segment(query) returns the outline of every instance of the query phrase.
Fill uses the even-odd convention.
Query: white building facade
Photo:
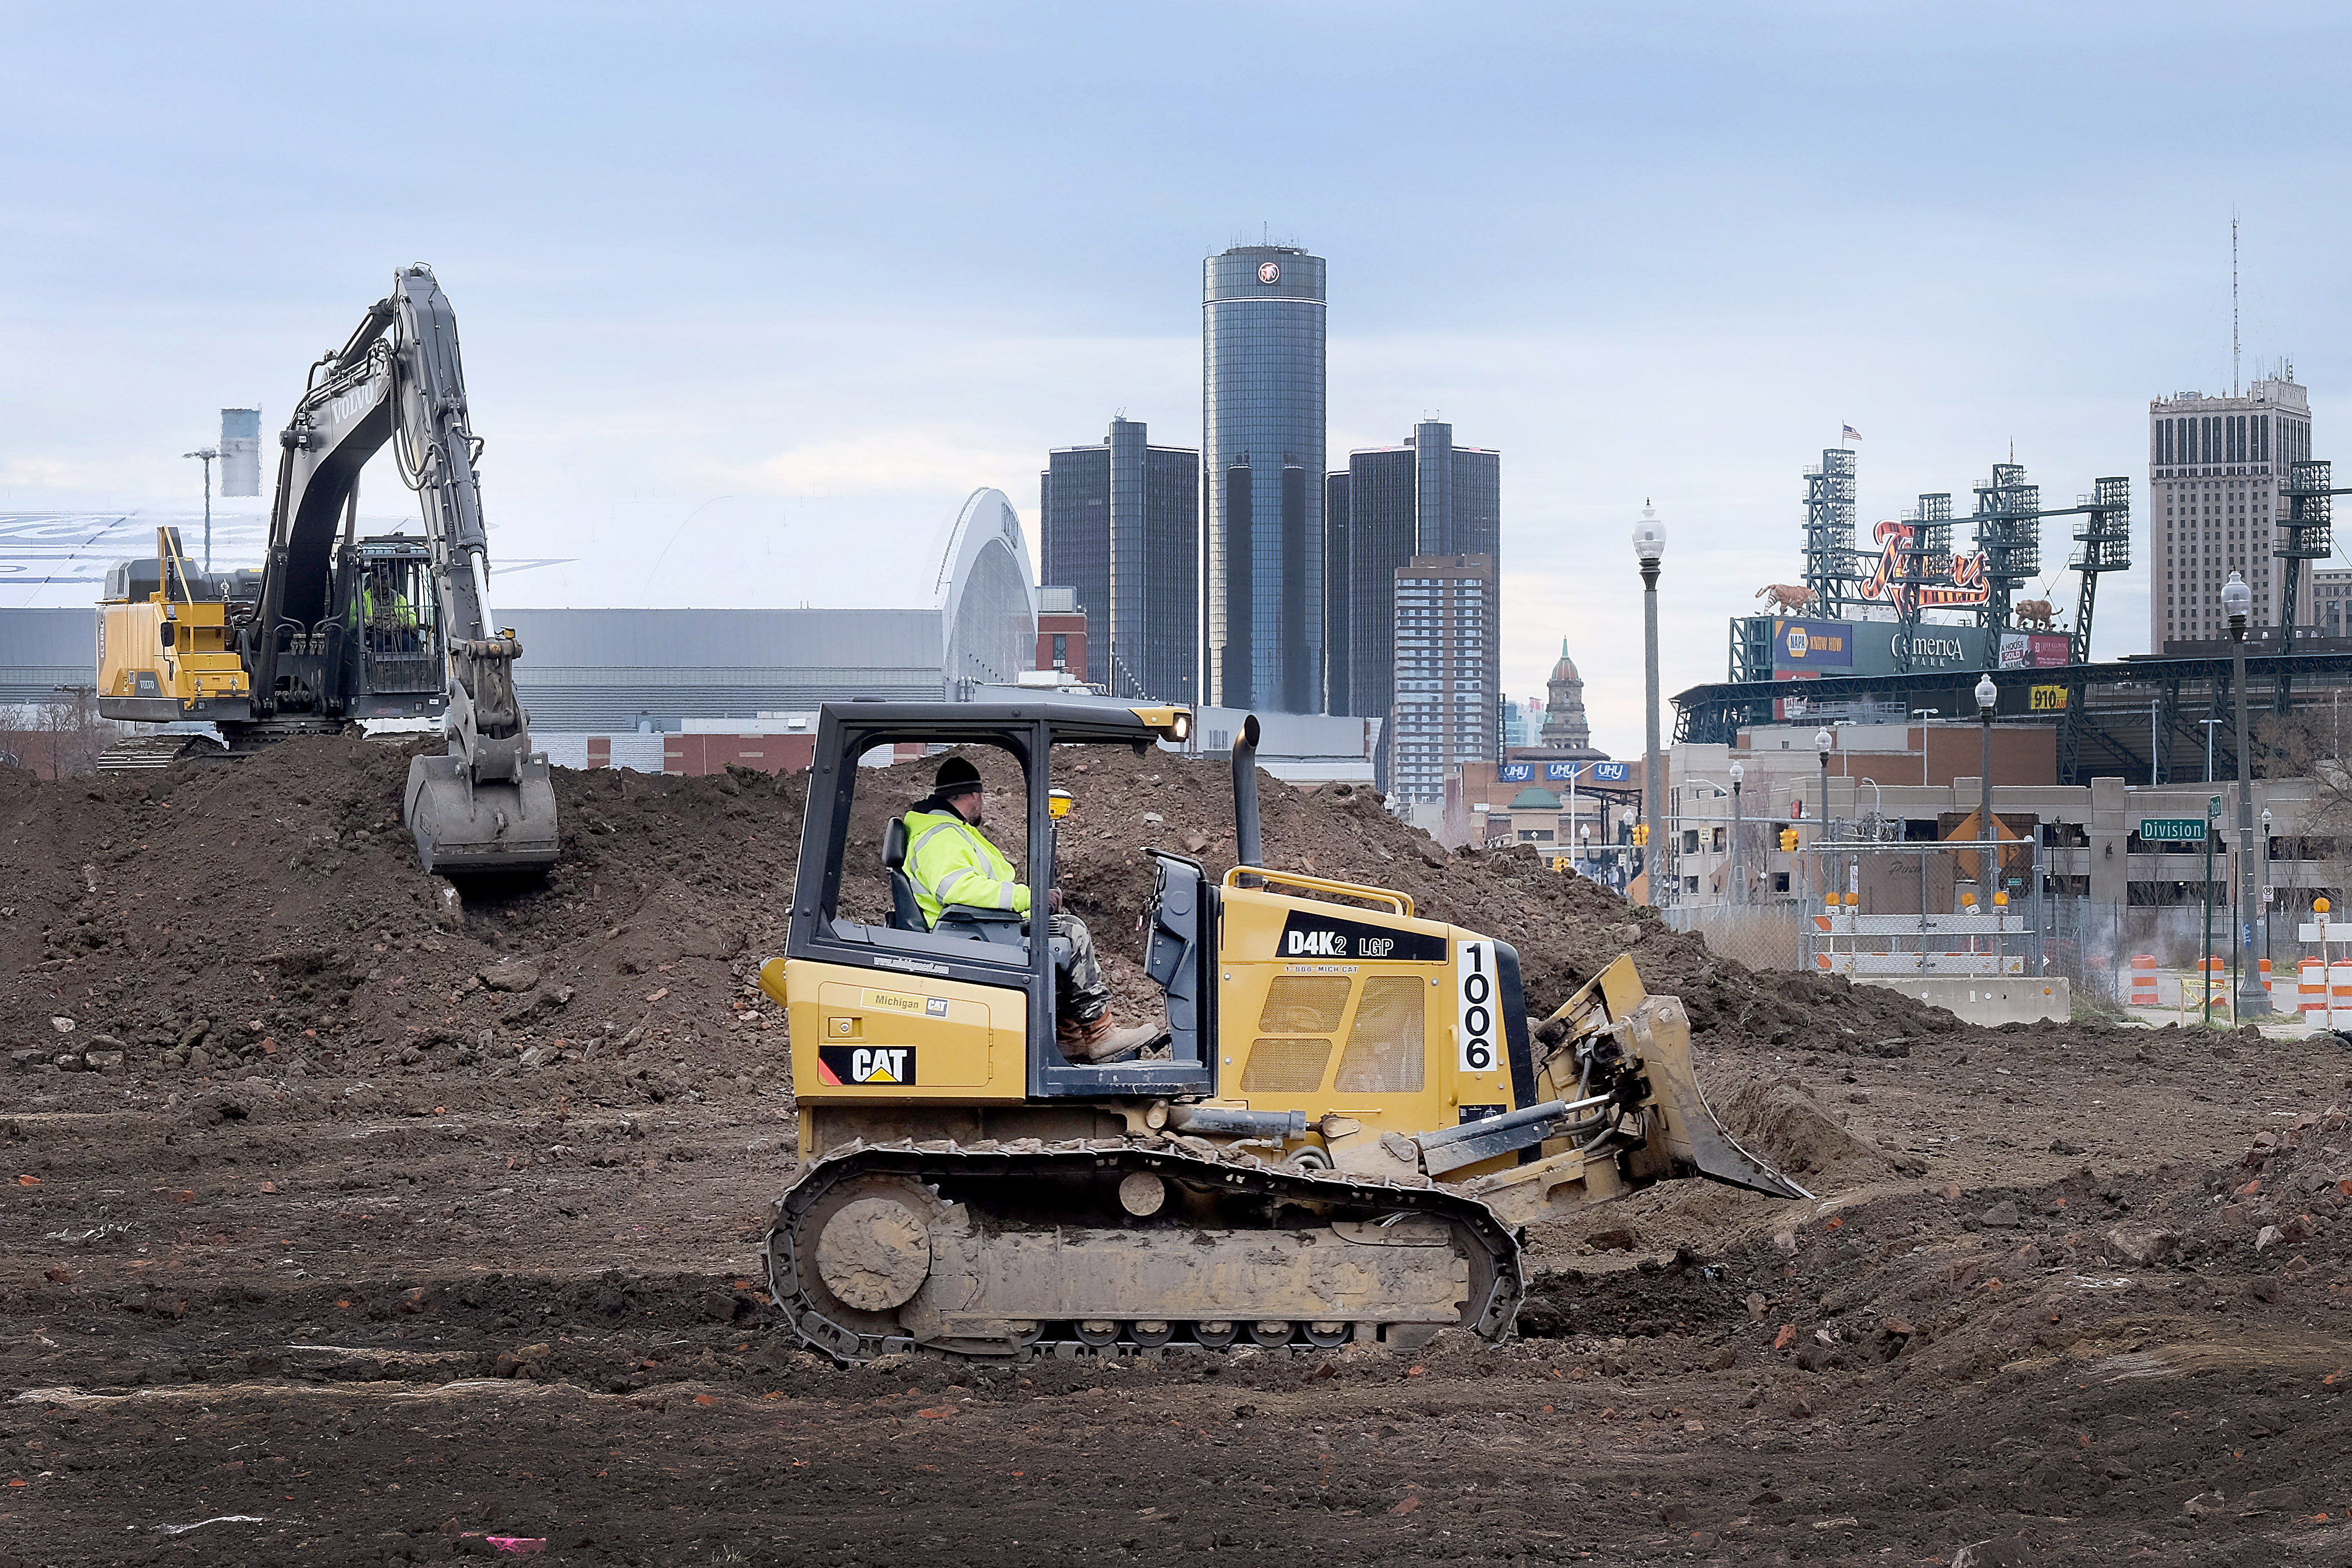
[[[2281,538],[2274,525],[2286,510],[2280,495],[2292,462],[2312,456],[2307,391],[2291,379],[2255,380],[2243,396],[2210,396],[2190,392],[2150,402],[2150,650],[2160,652],[2168,642],[2214,642],[2229,635],[2220,595],[2232,570],[2241,574],[2253,592],[2252,624],[2277,625],[2281,619],[2284,564],[2271,553]],[[2294,620],[2300,628],[2315,625],[2313,576],[2307,567]]]

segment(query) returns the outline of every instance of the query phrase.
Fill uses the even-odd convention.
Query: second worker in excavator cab
[[[932,793],[911,808],[904,818],[907,843],[904,869],[927,926],[937,929],[944,915],[958,908],[1032,915],[1032,891],[1015,879],[1014,867],[981,831],[986,794],[979,769],[963,757],[949,757],[938,767]],[[1062,891],[1056,886],[1045,897],[1056,967],[1057,1044],[1074,1062],[1102,1063],[1130,1056],[1162,1039],[1166,1031],[1148,1026],[1118,1029],[1112,1017],[1110,991],[1096,956],[1090,933],[1082,920],[1062,912]]]

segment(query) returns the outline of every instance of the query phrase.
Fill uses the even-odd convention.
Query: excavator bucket
[[[463,759],[454,755],[412,758],[404,810],[425,869],[446,875],[477,875],[536,872],[553,864],[559,854],[558,811],[547,762],[543,758],[518,760],[513,779],[474,781]]]
[[[1648,996],[1630,956],[1620,956],[1546,1020],[1536,1031],[1538,1040],[1558,1046],[1538,1069],[1546,1094],[1575,1100],[1598,1055],[1621,1061],[1647,1084],[1640,1102],[1650,1116],[1649,1146],[1635,1152],[1629,1163],[1638,1174],[1663,1176],[1677,1170],[1775,1197],[1806,1199],[1813,1195],[1747,1151],[1724,1129],[1706,1101],[1692,1064],[1688,1017],[1678,998]]]

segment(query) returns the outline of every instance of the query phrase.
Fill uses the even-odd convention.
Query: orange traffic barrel
[[[2301,962],[2298,976],[2298,1012],[2327,1011],[2328,1000],[2326,966],[2318,957],[2305,957]]]
[[[2134,955],[2130,960],[2131,969],[2129,999],[2132,1006],[2154,1007],[2158,1005],[2156,961],[2154,955]]]

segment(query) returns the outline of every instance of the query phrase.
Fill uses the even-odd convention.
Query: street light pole
[[[2220,796],[2209,796],[2206,816],[2204,879],[2203,883],[2203,956],[2199,973],[2199,982],[2203,999],[2203,1023],[2210,1028],[2211,1020],[2211,936],[2213,844],[2220,817],[2221,800]]]
[[[1821,765],[1820,809],[1816,832],[1817,894],[1826,893],[1831,873],[1825,856],[1817,847],[1827,839],[1829,821],[1829,757],[1835,739],[1832,733],[1826,726],[1817,729],[1815,739]]]
[[[2255,878],[2258,869],[2253,842],[2254,817],[2251,790],[2251,768],[2246,694],[2245,634],[2252,594],[2240,574],[2233,572],[2221,595],[2231,631],[2238,785],[2239,868],[2236,930],[2233,934],[2232,962],[2236,976],[2236,1015],[2239,1019],[2268,1016],[2273,1010],[2252,957]]]
[[[2274,893],[2269,880],[2269,867],[2271,860],[2271,841],[2273,819],[2272,811],[2266,807],[2260,815],[2262,853],[2261,882],[2263,895],[2263,939],[2262,958],[2274,963],[2272,948],[2272,915],[2274,900]]]
[[[1733,847],[1737,891],[1735,902],[1744,904],[1747,901],[1747,882],[1745,871],[1742,802],[1741,799],[1745,765],[1736,760],[1730,764],[1729,771],[1734,804]]]
[[[1665,789],[1661,765],[1660,693],[1657,595],[1656,590],[1666,534],[1653,507],[1645,501],[1643,516],[1632,536],[1643,586],[1644,623],[1646,739],[1644,779],[1640,806],[1653,841],[1657,841]],[[1654,907],[1662,904],[1654,869],[1662,862],[1650,861],[1645,852],[1642,861],[1650,878],[1650,902]]]
[[[1998,835],[1994,824],[1990,773],[1992,725],[1999,691],[1990,674],[1981,675],[1973,694],[1979,708],[1982,737],[1980,775],[1980,842],[1990,846],[1997,842]],[[1979,898],[1980,912],[1989,913],[1994,908],[1993,896],[2000,883],[1999,870],[1992,858],[1996,852],[1990,847],[1980,852]]]
[[[210,475],[211,462],[222,455],[218,448],[208,446],[184,454],[184,457],[202,459],[204,464],[205,520],[205,570],[208,574],[212,569],[211,548],[212,526],[210,509]]]

